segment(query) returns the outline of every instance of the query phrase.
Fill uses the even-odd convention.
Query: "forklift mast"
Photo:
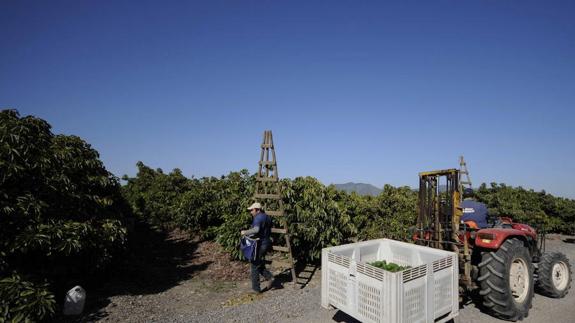
[[[425,172],[419,173],[419,212],[417,222],[417,229],[419,232],[419,237],[423,237],[428,240],[426,244],[435,248],[457,251],[460,244],[458,232],[462,211],[460,206],[462,193],[459,183],[459,170],[455,169],[448,169],[436,171]]]
[[[461,205],[463,189],[459,182],[460,178],[460,171],[456,169],[448,169],[420,173],[419,200],[419,211],[416,228],[419,243],[431,247],[455,252],[459,256],[460,287],[470,288],[473,284],[471,276],[472,267],[471,262],[471,252],[467,233],[460,234],[460,222],[463,214]]]

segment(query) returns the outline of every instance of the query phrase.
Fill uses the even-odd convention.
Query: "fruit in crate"
[[[376,261],[369,263],[368,264],[382,269],[388,271],[393,272],[397,272],[405,270],[411,268],[411,266],[401,266],[392,262],[387,263],[385,260],[381,260],[383,261]]]

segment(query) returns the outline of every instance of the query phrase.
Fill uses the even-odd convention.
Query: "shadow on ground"
[[[122,262],[117,266],[106,284],[101,288],[106,291],[107,296],[133,294],[142,295],[159,293],[175,286],[179,282],[190,278],[198,272],[206,269],[211,262],[206,262],[198,264],[190,264],[198,245],[198,241],[191,240],[188,234],[180,231],[165,232],[151,227],[145,223],[141,222],[136,224],[135,229],[129,239],[129,245],[128,252]]]
[[[84,286],[87,292],[86,304],[83,318],[67,318],[57,317],[55,321],[70,322],[78,322],[95,321],[106,317],[106,313],[101,310],[110,304],[110,297],[120,295],[143,295],[160,293],[176,286],[179,282],[189,279],[204,270],[210,265],[211,261],[200,263],[191,263],[200,241],[191,240],[189,235],[180,231],[165,232],[154,228],[143,222],[135,223],[135,228],[128,238],[128,247],[122,259],[115,264],[106,273],[90,282],[85,282]]]
[[[318,267],[319,269],[319,264],[300,262],[295,262],[296,282],[297,288],[304,288],[310,283],[312,279],[317,273]],[[293,286],[293,279],[291,271],[288,267],[282,271],[274,276],[273,289],[282,289],[286,286]],[[271,264],[271,261],[266,261],[266,264]]]
[[[359,321],[345,313],[339,310],[338,310],[334,316],[333,315],[332,320],[336,322],[353,323],[360,323],[360,321]]]
[[[462,309],[465,307],[473,305],[474,306],[481,312],[485,314],[489,314],[489,313],[488,309],[484,306],[483,305],[483,298],[479,293],[479,289],[475,289],[473,290],[463,294],[463,301],[459,303],[459,308]]]

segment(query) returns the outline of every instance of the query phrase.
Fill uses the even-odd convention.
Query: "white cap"
[[[255,203],[254,203],[247,209],[249,210],[256,209],[260,209],[261,211],[262,207],[261,204],[257,202]]]

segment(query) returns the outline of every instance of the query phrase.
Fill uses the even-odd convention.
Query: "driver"
[[[464,191],[464,199],[462,202],[461,206],[463,210],[463,214],[461,218],[461,222],[468,224],[471,228],[478,229],[488,228],[488,213],[486,205],[477,201],[473,200],[474,193],[472,189],[466,188]]]

